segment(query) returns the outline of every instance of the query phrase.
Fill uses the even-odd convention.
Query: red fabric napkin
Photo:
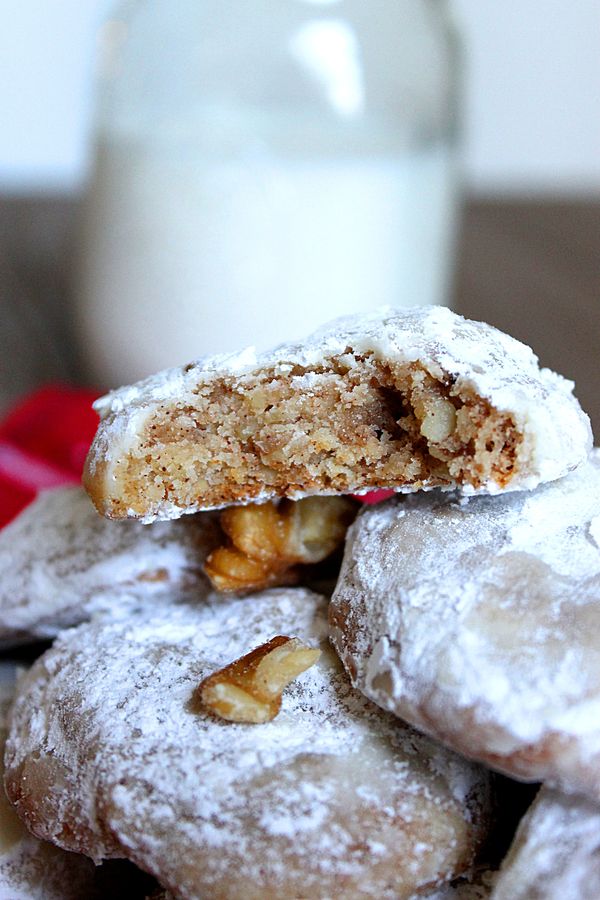
[[[8,523],[43,489],[64,484],[79,483],[86,454],[97,428],[98,418],[91,405],[100,392],[57,385],[51,385],[38,390],[21,401],[0,423],[0,527]]]
[[[360,495],[351,495],[356,499],[365,504],[369,505],[379,503],[392,497],[395,495],[395,491],[388,489],[382,489],[373,491]]]

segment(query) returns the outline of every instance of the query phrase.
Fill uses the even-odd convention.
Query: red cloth
[[[99,396],[99,392],[56,385],[44,387],[25,398],[0,423],[0,527],[12,520],[42,489],[80,481],[85,457],[97,428],[98,418],[92,407],[93,401]]]
[[[378,490],[375,490],[362,495],[353,495],[354,498],[365,504],[369,505],[379,503],[392,497],[395,495],[395,491],[388,489],[382,489]]]

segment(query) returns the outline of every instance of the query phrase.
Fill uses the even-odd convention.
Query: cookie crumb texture
[[[278,497],[346,493],[383,487],[407,490],[438,486],[463,486],[470,490],[528,487],[563,473],[584,458],[589,440],[589,426],[563,378],[539,370],[534,354],[527,348],[485,324],[468,322],[446,310],[414,310],[381,319],[353,319],[309,340],[304,347],[283,347],[265,357],[213,358],[162,374],[108,396],[97,406],[104,418],[88,459],[85,484],[99,510],[109,517],[164,518],[195,510]]]
[[[111,515],[118,518],[130,511],[141,512],[168,499],[181,508],[201,504],[214,507],[269,495],[293,497],[306,492],[350,493],[366,485],[373,488],[450,484],[454,481],[478,487],[491,479],[502,487],[510,481],[521,436],[510,416],[497,413],[483,400],[438,381],[416,366],[394,374],[371,359],[362,359],[345,371],[340,362],[335,368],[281,375],[272,370],[256,377],[222,378],[216,383],[197,387],[192,405],[161,404],[148,420],[138,448],[114,470],[114,477],[121,486],[120,496],[111,500]]]
[[[15,705],[7,755],[7,791],[22,817],[38,835],[96,857],[126,856],[183,900],[262,900],[266,898],[368,898],[406,900],[418,891],[445,883],[469,870],[489,825],[489,781],[485,771],[453,755],[384,712],[353,690],[327,640],[326,601],[303,589],[279,589],[239,600],[214,599],[209,605],[141,613],[126,622],[93,623],[64,634],[25,677]],[[194,702],[198,681],[250,648],[287,629],[322,649],[322,657],[285,691],[280,713],[273,721],[258,725],[223,722]]]

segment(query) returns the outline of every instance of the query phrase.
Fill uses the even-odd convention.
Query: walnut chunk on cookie
[[[315,663],[321,654],[320,650],[308,647],[296,638],[277,636],[269,641],[205,679],[198,688],[198,693],[204,707],[221,718],[235,722],[261,723],[272,720],[280,710],[283,691],[295,678]]]

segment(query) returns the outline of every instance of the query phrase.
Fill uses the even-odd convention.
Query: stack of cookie
[[[46,637],[55,643],[19,681],[6,748],[6,790],[32,835],[94,859],[129,858],[177,898],[484,898],[575,898],[600,895],[600,873],[595,871],[600,795],[596,759],[600,751],[600,652],[593,633],[600,614],[600,455],[592,450],[589,423],[566,380],[542,368],[530,349],[487,325],[467,321],[444,309],[431,308],[338,321],[300,346],[285,346],[258,358],[251,352],[199,361],[113,393],[97,404],[102,420],[87,462],[84,484],[102,519],[77,487],[43,495],[0,535],[0,639],[6,645]],[[501,799],[491,769],[525,781],[547,783],[523,823],[499,875],[477,871],[490,853],[490,836]],[[322,561],[333,555],[333,596],[316,593]],[[397,495],[361,510],[350,496],[383,489]],[[349,526],[341,569],[334,556]]]

